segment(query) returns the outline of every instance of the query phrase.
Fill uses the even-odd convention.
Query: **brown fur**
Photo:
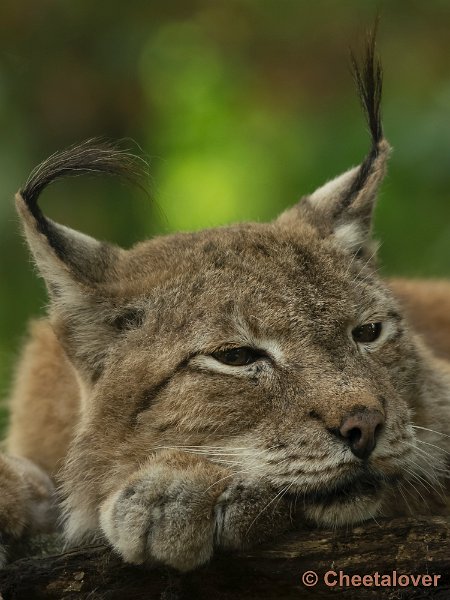
[[[48,321],[42,320],[31,323],[29,342],[25,347],[18,365],[14,393],[10,399],[11,423],[7,441],[8,451],[13,454],[29,458],[42,469],[54,477],[61,466],[74,434],[74,425],[77,421],[80,408],[80,393],[75,373],[72,366],[67,359]]]
[[[307,521],[326,526],[348,525],[382,514],[424,510],[419,500],[426,494],[433,511],[446,511],[444,488],[450,444],[450,369],[447,361],[450,337],[444,306],[450,307],[450,283],[383,281],[377,271],[370,221],[390,150],[379,121],[381,75],[372,44],[363,70],[356,75],[372,135],[372,148],[362,164],[329,182],[271,223],[248,223],[193,233],[181,233],[145,241],[126,251],[56,224],[42,214],[37,202],[43,187],[58,177],[88,171],[129,173],[134,161],[113,147],[88,143],[51,157],[35,171],[15,199],[27,240],[50,297],[49,319],[35,324],[18,370],[12,397],[12,421],[7,452],[21,456],[21,467],[11,470],[12,458],[0,457],[0,484],[7,490],[0,508],[0,528],[6,513],[18,501],[7,535],[19,537],[27,526],[41,529],[44,520],[37,517],[35,497],[24,492],[34,476],[43,481],[49,473],[60,486],[66,537],[72,542],[94,537],[109,541],[127,561],[139,563],[155,559],[184,571],[208,561],[215,548],[240,548]],[[51,487],[40,498],[40,512],[52,508]],[[361,327],[374,337],[359,337]]]
[[[389,283],[391,288],[402,303],[407,314],[414,326],[416,332],[423,335],[427,344],[432,348],[436,355],[450,361],[450,282],[443,280],[393,280]]]
[[[28,342],[24,347],[21,360],[17,366],[17,376],[13,395],[10,400],[11,414],[11,424],[6,444],[10,453],[30,459],[54,478],[62,465],[79,418],[80,404],[80,390],[76,375],[47,319],[31,322]],[[439,356],[446,359],[450,358],[450,282],[441,280],[418,280],[394,279],[387,282],[395,295],[402,303],[414,329],[423,335],[425,343]]]

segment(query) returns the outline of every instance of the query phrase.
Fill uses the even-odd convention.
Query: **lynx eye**
[[[352,336],[355,342],[360,343],[371,343],[377,340],[381,334],[382,328],[382,323],[378,322],[374,323],[368,323],[357,327],[352,330]]]
[[[224,364],[231,366],[243,366],[251,364],[260,359],[262,355],[261,353],[249,347],[237,347],[213,352],[211,356],[215,359]]]

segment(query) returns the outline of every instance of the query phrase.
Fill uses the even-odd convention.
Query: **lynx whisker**
[[[410,478],[406,478],[405,480],[416,492],[419,495],[423,502],[427,507],[429,510],[429,505],[428,503],[422,494],[414,484],[413,482]],[[408,470],[405,466],[404,470],[413,478],[411,479],[418,481],[421,485],[427,489],[421,481],[417,479],[417,478],[414,472]]]
[[[363,264],[358,272],[354,276],[353,281],[356,282],[358,277],[369,264],[376,255],[378,251],[378,246],[377,249],[373,251],[369,257]],[[349,268],[347,271],[347,275],[348,273],[350,268],[356,256],[356,254],[354,254],[354,255],[351,262],[350,263]],[[371,272],[372,274],[372,269]]]
[[[246,532],[247,536],[249,532],[253,526],[259,518],[277,499],[278,498],[283,496],[292,486],[296,481],[297,480],[295,480],[288,484],[271,499],[256,516],[250,524]]]
[[[429,442],[427,442],[418,438],[417,437],[417,442],[433,447],[446,454],[450,455],[450,451],[447,450],[435,444],[433,444]]]
[[[398,482],[397,487],[403,499],[404,500],[410,514],[413,515],[413,512],[404,492],[404,488],[402,483],[400,482]]]
[[[432,490],[436,493],[439,497],[444,498],[443,492],[444,486],[439,481],[434,473],[429,473],[422,467],[413,461],[412,460],[409,462],[419,470],[421,474],[416,471],[416,478],[417,478],[424,482],[427,491]],[[436,488],[436,484],[441,488],[440,490]]]
[[[415,429],[418,429],[430,432],[435,434],[440,435],[444,437],[450,438],[450,435],[440,432],[436,431],[436,430],[412,424],[411,427]]]
[[[347,277],[349,274],[356,258],[357,258],[357,253],[353,253],[352,257],[344,273],[344,277]],[[361,272],[360,270],[359,272]]]
[[[420,457],[427,461],[431,460],[433,464],[434,463],[438,463],[432,465],[432,470],[437,471],[443,473],[448,473],[450,468],[441,465],[440,463],[445,464],[434,456],[425,450],[412,443],[405,442],[422,456]],[[428,461],[422,468],[429,469],[430,465]],[[438,477],[436,474],[436,478]]]
[[[240,470],[242,471],[237,471],[229,474],[217,480],[205,489],[205,494],[210,489],[216,485],[228,479],[230,479],[237,476],[238,475],[251,475],[250,471],[244,470]]]

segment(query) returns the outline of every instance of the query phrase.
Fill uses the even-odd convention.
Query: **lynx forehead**
[[[301,517],[326,525],[346,524],[370,518],[385,507],[392,489],[401,491],[408,478],[434,484],[442,462],[442,452],[432,443],[425,451],[417,447],[411,413],[421,410],[427,367],[422,345],[409,330],[396,299],[376,273],[376,246],[371,236],[371,217],[389,153],[380,120],[381,74],[372,39],[363,68],[354,65],[356,79],[372,138],[371,149],[363,163],[324,185],[271,223],[249,223],[192,233],[181,233],[145,241],[126,251],[61,226],[43,215],[36,201],[45,186],[58,177],[90,170],[132,176],[139,165],[134,157],[110,145],[89,142],[50,157],[32,175],[16,199],[28,242],[51,297],[50,317],[55,334],[75,370],[82,412],[61,474],[69,537],[75,539],[100,530],[128,561],[139,562],[150,556],[184,569],[206,561],[215,545],[238,547],[261,515],[273,504],[268,530],[287,517],[273,500],[301,497]]]

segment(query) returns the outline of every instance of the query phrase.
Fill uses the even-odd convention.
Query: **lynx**
[[[52,221],[42,213],[36,201],[46,186],[58,178],[92,171],[133,177],[139,161],[113,145],[91,141],[54,155],[39,166],[16,196],[17,209],[37,268],[47,285],[50,300],[49,317],[34,323],[18,367],[11,399],[11,422],[4,455],[0,455],[0,533],[5,547],[25,535],[63,525],[69,544],[92,538],[106,540],[128,563],[160,562],[185,572],[208,561],[216,549],[238,550],[309,522],[329,528],[361,522],[372,517],[424,510],[421,497],[427,496],[428,510],[445,511],[446,456],[450,448],[450,282],[382,281],[378,271],[370,222],[391,149],[382,132],[380,109],[382,78],[373,38],[362,64],[355,63],[355,76],[371,135],[371,149],[362,163],[332,180],[269,223],[244,223],[215,229],[156,237],[126,250],[97,240]]]

